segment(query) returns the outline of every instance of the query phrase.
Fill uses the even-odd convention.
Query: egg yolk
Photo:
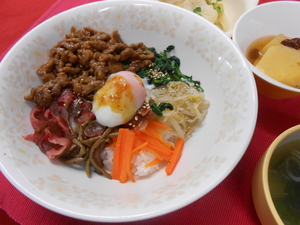
[[[93,111],[96,117],[96,119],[101,125],[105,126],[112,127],[127,123],[135,115],[137,110],[142,106],[145,100],[146,96],[146,90],[142,81],[141,78],[134,73],[127,71],[123,71],[110,75],[105,84],[102,88],[98,90],[94,97],[93,104]]]

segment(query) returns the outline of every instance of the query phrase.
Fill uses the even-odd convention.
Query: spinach
[[[158,105],[155,103],[150,103],[149,105],[154,113],[159,116],[162,117],[163,115],[162,111],[166,109],[174,110],[173,109],[173,108],[172,104],[168,103],[161,103]]]
[[[175,48],[174,45],[170,45],[163,51],[158,53],[154,47],[148,49],[155,53],[155,59],[151,65],[141,69],[136,73],[142,78],[146,78],[149,84],[153,84],[156,87],[167,84],[172,81],[181,81],[187,83],[189,86],[192,82],[195,88],[203,92],[203,90],[200,85],[200,81],[196,81],[192,79],[192,76],[188,76],[182,73],[180,69],[180,59],[175,56],[169,56],[169,53]]]

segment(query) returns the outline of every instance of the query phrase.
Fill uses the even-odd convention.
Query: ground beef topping
[[[36,103],[37,107],[41,108],[49,106],[54,99],[60,96],[64,88],[69,87],[73,90],[75,95],[91,100],[96,91],[104,85],[105,81],[110,74],[120,71],[125,70],[136,72],[142,68],[151,64],[155,57],[154,53],[147,48],[143,43],[136,43],[128,45],[123,42],[118,31],[115,31],[110,34],[105,32],[99,32],[89,27],[79,30],[72,26],[70,33],[66,35],[64,40],[60,41],[49,50],[49,60],[37,70],[37,75],[41,76],[43,84],[32,88],[29,94],[24,97],[25,100],[31,101]]]

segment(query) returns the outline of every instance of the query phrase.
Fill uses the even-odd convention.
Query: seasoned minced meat
[[[64,87],[71,87],[75,94],[91,100],[96,91],[103,86],[107,77],[111,74],[119,71],[126,70],[136,72],[142,68],[151,64],[155,56],[143,43],[136,43],[128,45],[123,42],[117,30],[110,34],[103,32],[99,32],[91,28],[87,27],[81,30],[77,30],[72,26],[70,33],[66,35],[65,39],[59,42],[49,50],[49,60],[38,69],[37,72],[44,84],[31,89],[30,93],[23,98],[26,100],[34,102],[40,108],[49,106],[53,99],[59,97]]]

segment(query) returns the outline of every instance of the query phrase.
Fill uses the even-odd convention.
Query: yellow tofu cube
[[[300,88],[300,51],[292,48],[287,47],[283,45],[274,45],[269,47],[263,56],[256,65],[256,67],[267,75],[278,81],[293,87]]]

